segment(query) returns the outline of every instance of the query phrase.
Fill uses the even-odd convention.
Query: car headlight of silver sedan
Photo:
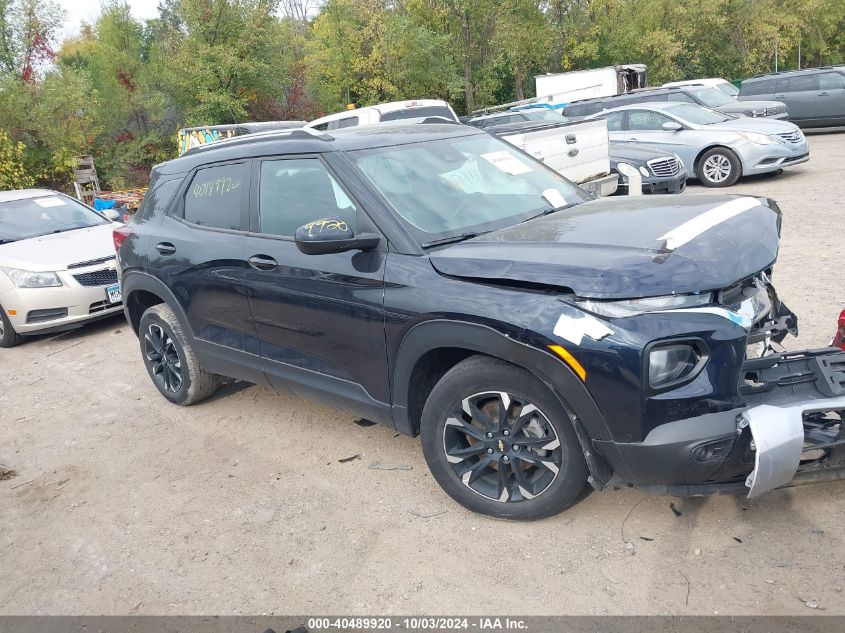
[[[741,131],[737,133],[745,139],[757,144],[764,145],[775,145],[780,144],[780,140],[774,137],[762,133],[754,132]]]
[[[35,272],[10,268],[2,268],[1,270],[6,273],[15,285],[19,288],[38,288],[59,287],[63,285],[56,272]]]

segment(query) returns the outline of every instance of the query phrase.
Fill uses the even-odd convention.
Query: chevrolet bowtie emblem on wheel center
[[[504,452],[505,451],[505,447],[503,442],[504,441],[500,440],[498,441],[498,445],[500,452]]]

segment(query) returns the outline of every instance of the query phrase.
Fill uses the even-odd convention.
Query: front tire
[[[588,471],[573,425],[565,408],[545,384],[529,372],[503,361],[482,356],[474,356],[453,367],[434,387],[424,407],[420,429],[424,456],[435,479],[454,500],[472,511],[499,518],[523,520],[541,519],[558,513],[578,501],[587,483]]]
[[[24,341],[24,337],[18,334],[14,329],[6,314],[4,309],[0,305],[0,348],[8,348],[16,346],[20,344]]]
[[[157,389],[167,399],[176,404],[186,406],[200,402],[211,396],[220,386],[221,378],[202,369],[197,359],[192,346],[177,318],[170,307],[165,304],[158,304],[146,310],[141,317],[139,328],[139,338],[143,361],[150,377]]]
[[[705,152],[700,158],[696,167],[696,175],[703,186],[714,188],[727,187],[736,183],[740,177],[742,172],[741,162],[734,152],[724,147],[716,147]]]

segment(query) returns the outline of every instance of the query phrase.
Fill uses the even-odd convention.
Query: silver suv
[[[738,99],[742,101],[765,99],[775,99],[788,104],[789,120],[804,128],[837,126],[845,125],[845,66],[837,66],[790,71],[753,77],[743,81]]]

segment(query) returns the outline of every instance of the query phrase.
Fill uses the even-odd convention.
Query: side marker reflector
[[[583,382],[586,378],[586,371],[582,365],[571,355],[571,353],[561,346],[556,344],[552,344],[547,347],[562,359],[576,374]]]
[[[17,311],[15,310],[9,309],[7,311],[10,316],[15,316],[17,315]]]

